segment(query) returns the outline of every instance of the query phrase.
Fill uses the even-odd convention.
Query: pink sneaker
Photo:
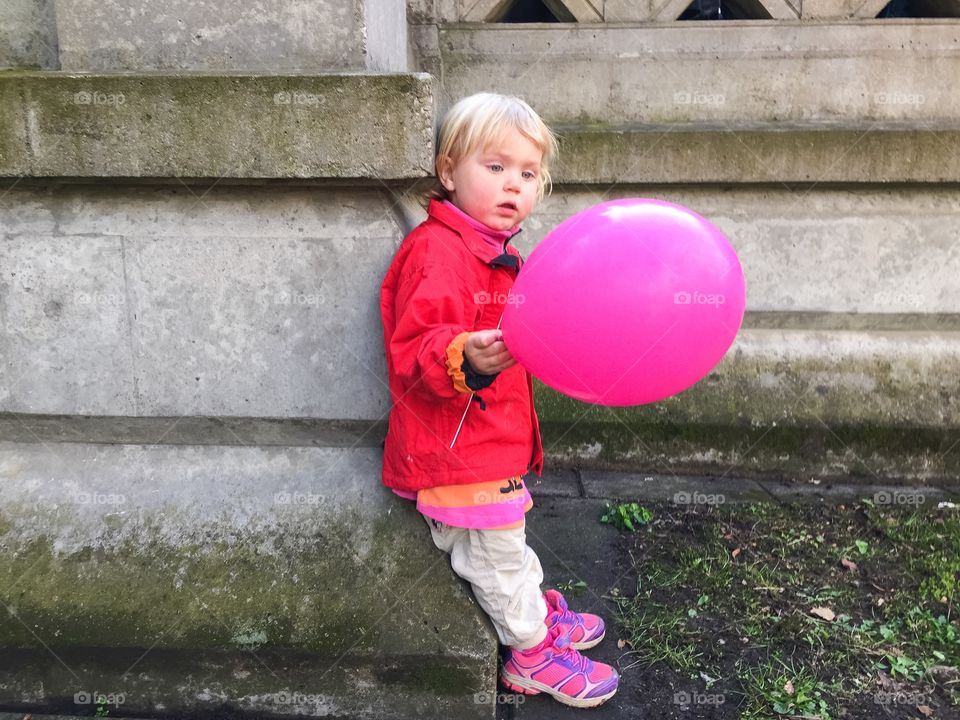
[[[555,590],[547,590],[544,596],[548,609],[546,621],[547,626],[560,625],[562,630],[570,634],[570,646],[577,650],[583,650],[595,647],[602,641],[605,635],[605,628],[604,621],[599,616],[587,613],[577,613],[569,610],[567,603],[561,593]]]
[[[559,625],[549,628],[547,638],[539,645],[524,651],[508,649],[509,656],[501,671],[501,680],[506,688],[524,694],[533,695],[545,692],[561,703],[574,707],[585,708],[598,706],[614,695],[618,690],[619,676],[611,666],[590,660],[571,647],[569,635],[562,632]]]

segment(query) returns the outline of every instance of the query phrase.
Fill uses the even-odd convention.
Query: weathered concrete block
[[[59,68],[58,43],[54,5],[54,0],[4,0],[0,22],[0,68],[26,68],[55,69]]]
[[[136,5],[88,0],[56,1],[62,68],[71,71],[198,70],[213,71],[311,72],[347,70],[406,71],[405,21],[403,0],[362,0],[313,2],[305,4],[287,0],[254,6],[237,0],[188,2],[181,0],[159,4],[147,1]]]
[[[461,96],[489,88],[489,78],[496,77],[498,91],[521,95],[549,121],[562,128],[611,132],[658,124],[706,123],[721,131],[727,124],[738,128],[753,123],[849,123],[859,121],[922,121],[934,125],[960,117],[960,97],[938,79],[960,75],[960,52],[953,23],[847,23],[841,24],[757,23],[688,22],[660,26],[614,25],[503,27],[440,25],[437,41],[443,68],[443,86],[438,96],[440,113]],[[803,67],[803,82],[797,80],[797,67]]]
[[[378,285],[404,232],[388,191],[218,188],[204,194],[181,187],[126,188],[75,186],[52,193],[16,189],[6,198],[20,209],[0,216],[0,290],[7,332],[0,334],[0,410],[31,413],[100,415],[376,418],[387,414],[389,398],[378,308]]]
[[[405,0],[364,0],[365,20],[365,33],[363,37],[366,54],[366,68],[371,71],[394,72],[405,72],[412,68],[412,57],[408,43],[407,9]]]
[[[431,81],[426,74],[256,75],[185,74],[181,75],[72,75],[60,73],[13,72],[0,74],[0,175],[74,177],[280,178],[375,178],[379,180],[424,177],[432,172],[433,127]]]
[[[493,718],[492,703],[476,703],[474,693],[494,690],[497,645],[488,622],[449,568],[448,557],[433,546],[428,530],[412,506],[379,485],[379,451],[286,448],[113,445],[0,443],[0,541],[7,550],[0,559],[0,583],[6,608],[0,621],[0,705],[48,711],[84,690],[124,695],[122,714],[214,710],[226,703],[240,711],[281,716],[299,714],[389,718],[464,716]],[[392,701],[381,702],[387,686]]]

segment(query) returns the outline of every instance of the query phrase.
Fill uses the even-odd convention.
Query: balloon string
[[[462,415],[455,434],[448,448],[452,449],[460,433],[463,423],[472,403],[475,391],[470,393],[467,404]],[[499,329],[502,321],[503,314],[501,313],[496,329]]]

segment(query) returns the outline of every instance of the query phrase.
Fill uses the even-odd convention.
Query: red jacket
[[[526,474],[528,467],[541,476],[543,457],[538,420],[534,409],[532,376],[518,363],[494,376],[479,376],[491,384],[473,393],[464,383],[461,369],[463,341],[467,332],[497,328],[509,291],[524,260],[516,249],[505,242],[506,254],[498,255],[461,217],[438,201],[430,202],[428,218],[403,239],[381,286],[381,312],[392,405],[384,450],[382,482],[389,488],[413,491],[430,487],[495,480]]]

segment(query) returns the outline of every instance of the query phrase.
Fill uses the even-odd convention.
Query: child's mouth
[[[504,209],[508,209],[514,212],[516,212],[517,208],[515,204],[511,203],[502,203],[497,207]]]

